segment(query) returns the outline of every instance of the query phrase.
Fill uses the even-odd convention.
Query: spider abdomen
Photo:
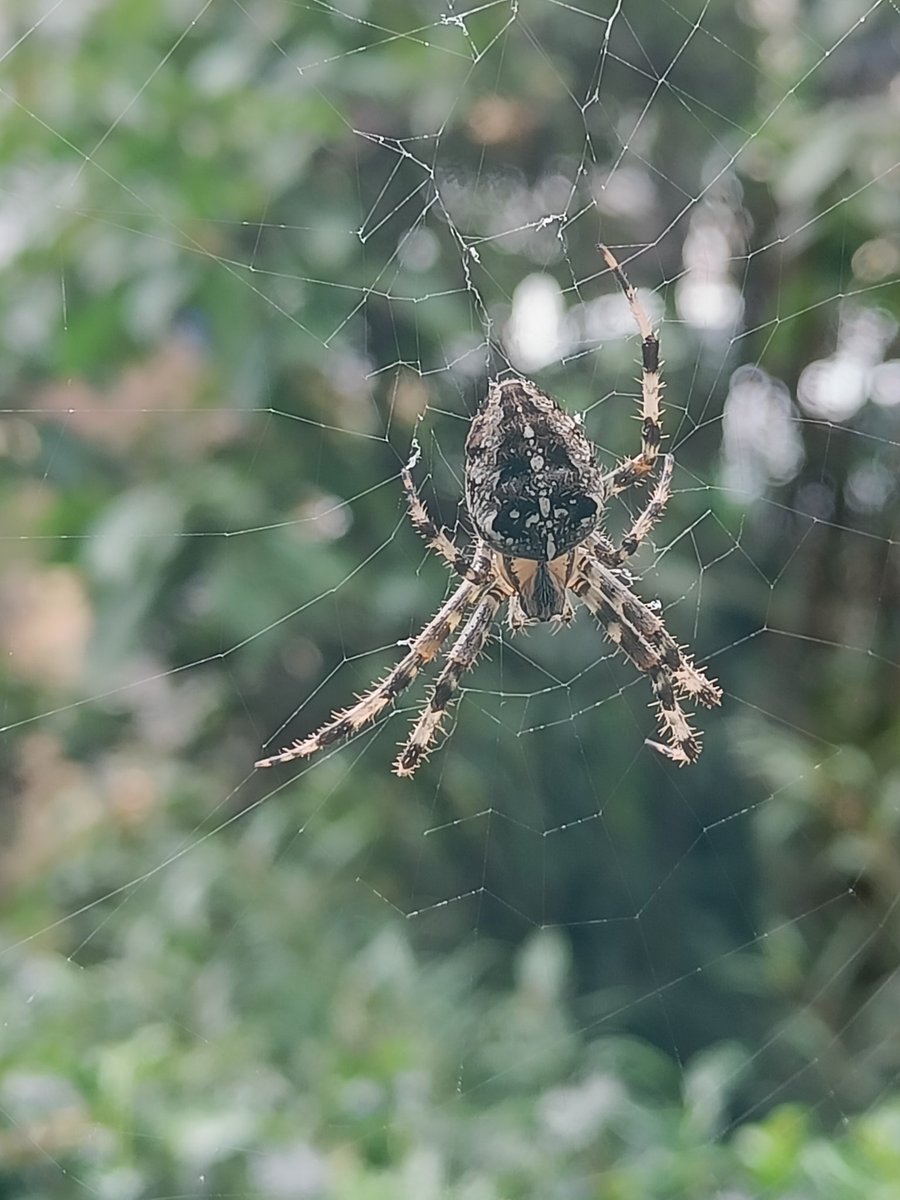
[[[509,557],[551,562],[584,541],[598,525],[602,511],[603,487],[594,452],[578,421],[562,409],[558,403],[527,380],[509,379],[493,383],[471,426],[466,445],[466,495],[468,510],[477,532],[491,548]]]
[[[479,531],[488,544],[507,555],[547,562],[551,561],[580,543],[597,525],[599,506],[590,496],[562,485],[554,487],[551,480],[546,485],[528,489],[523,488],[507,497],[500,496],[492,513],[487,515]]]

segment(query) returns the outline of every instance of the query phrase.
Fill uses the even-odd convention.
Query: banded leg
[[[696,666],[669,633],[661,619],[645,604],[608,568],[584,556],[579,568],[580,579],[573,590],[587,603],[590,595],[599,595],[610,604],[618,620],[632,628],[655,653],[661,663],[669,672],[677,689],[683,694],[693,697],[708,708],[721,703],[722,690]]]
[[[696,762],[701,749],[698,733],[691,727],[685,712],[678,701],[671,671],[663,663],[654,647],[650,646],[635,628],[626,622],[609,598],[600,591],[587,586],[577,591],[583,601],[599,622],[605,634],[614,645],[621,649],[637,668],[648,676],[659,710],[659,721],[667,741],[663,743],[648,741],[650,745],[680,765]]]
[[[426,704],[394,764],[394,771],[399,776],[411,776],[426,758],[432,743],[440,731],[440,725],[458,690],[460,677],[473,666],[484,648],[498,610],[505,597],[498,590],[490,590],[478,603],[449,652],[443,669],[437,679]]]
[[[274,755],[257,761],[255,767],[268,767],[307,757],[329,746],[337,744],[351,737],[366,725],[372,722],[408,688],[422,669],[437,657],[447,639],[458,626],[466,612],[481,600],[487,584],[474,584],[466,578],[412,642],[408,652],[383,679],[358,699],[356,704],[334,713],[331,719],[318,730]]]
[[[662,385],[660,375],[659,340],[638,298],[636,290],[627,278],[618,261],[607,246],[600,244],[599,249],[625,295],[641,336],[642,372],[641,384],[642,398],[641,420],[642,442],[640,453],[617,467],[603,479],[608,495],[614,495],[642,479],[651,471],[661,446],[661,401]]]
[[[670,496],[674,462],[671,455],[662,455],[663,469],[647,504],[639,514],[623,537],[619,546],[615,547],[604,537],[593,535],[592,541],[601,555],[603,564],[608,567],[615,568],[620,566],[637,551],[639,547],[647,538],[662,514]]]
[[[472,559],[460,551],[447,531],[433,521],[415,485],[412,472],[420,457],[421,449],[417,440],[413,439],[410,459],[400,472],[406,495],[409,514],[411,522],[430,548],[436,550],[459,576],[476,584],[484,583],[488,577],[487,563],[478,571]]]

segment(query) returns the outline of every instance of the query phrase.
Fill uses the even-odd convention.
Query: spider
[[[411,776],[427,757],[462,678],[483,652],[499,609],[506,602],[511,630],[536,622],[569,623],[574,616],[573,597],[591,611],[609,640],[648,678],[657,705],[662,741],[646,743],[680,766],[697,761],[702,745],[680,702],[685,698],[710,707],[720,704],[722,693],[671,636],[655,610],[636,596],[624,564],[646,539],[669,501],[673,458],[661,452],[659,342],[633,287],[612,252],[601,244],[600,251],[626,297],[642,341],[641,451],[603,473],[579,420],[527,379],[505,378],[493,382],[472,421],[465,445],[465,498],[475,537],[470,554],[463,553],[446,530],[433,523],[411,475],[419,457],[418,442],[401,474],[412,524],[459,578],[458,586],[417,636],[394,668],[351,706],[335,713],[319,730],[255,765],[261,768],[290,762],[346,740],[381,715],[440,653],[450,636],[457,633],[441,670],[392,768],[398,776]],[[662,467],[648,501],[617,547],[601,528],[606,501],[648,478],[660,458]]]

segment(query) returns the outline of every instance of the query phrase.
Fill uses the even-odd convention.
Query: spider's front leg
[[[457,589],[411,643],[408,652],[384,678],[358,699],[356,704],[334,713],[331,719],[316,731],[276,754],[256,762],[256,767],[268,767],[306,757],[350,738],[382,713],[410,686],[421,670],[437,657],[448,637],[455,631],[466,612],[481,600],[487,584],[474,584],[465,578]],[[475,569],[486,569],[488,557],[485,551],[476,554]]]
[[[662,384],[660,372],[659,340],[633,286],[629,281],[618,261],[608,247],[602,244],[598,247],[624,293],[641,336],[642,377],[641,382],[642,401],[641,414],[642,443],[640,453],[621,464],[603,478],[607,496],[614,495],[637,483],[649,474],[660,451],[662,438],[661,419],[661,404]]]
[[[433,741],[440,731],[441,722],[456,695],[462,675],[473,667],[484,648],[499,607],[505,597],[500,588],[492,588],[482,599],[471,614],[448,654],[446,662],[434,685],[425,707],[418,718],[411,733],[394,764],[394,771],[399,777],[411,776],[426,758]]]
[[[411,472],[419,460],[421,449],[418,442],[414,437],[410,458],[400,473],[407,500],[410,521],[429,547],[437,551],[451,568],[461,577],[475,584],[484,584],[489,577],[488,565],[483,561],[481,567],[469,556],[460,551],[452,538],[443,527],[437,525],[432,519],[424,502],[418,492]]]
[[[696,761],[700,753],[700,741],[677,697],[672,674],[665,666],[657,653],[621,616],[607,596],[586,590],[580,597],[599,622],[610,641],[624,652],[634,665],[648,677],[659,707],[660,722],[667,740],[661,747],[656,743],[649,743],[680,765],[685,765]]]
[[[646,540],[662,514],[671,494],[671,481],[675,462],[670,454],[662,455],[663,468],[659,478],[644,509],[640,512],[622,538],[620,545],[616,547],[602,534],[593,534],[589,541],[598,557],[607,567],[617,568],[636,552],[640,545]]]
[[[575,589],[580,596],[598,594],[606,597],[621,620],[635,630],[646,644],[655,652],[666,669],[670,671],[678,691],[695,699],[706,707],[715,707],[721,703],[722,692],[718,684],[710,680],[702,669],[697,667],[668,631],[662,619],[631,591],[614,572],[601,563],[593,560],[586,554],[579,563],[583,589]]]
[[[660,709],[660,721],[667,744],[648,743],[681,765],[695,762],[700,754],[700,741],[678,699],[679,694],[689,696],[707,706],[719,705],[722,696],[721,689],[681,650],[660,619],[608,568],[590,558],[588,549],[581,560],[579,575],[572,589],[596,617],[610,641],[620,648],[638,669],[647,675]]]

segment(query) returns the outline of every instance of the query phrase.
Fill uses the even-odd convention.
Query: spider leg
[[[447,531],[433,521],[415,485],[411,471],[418,461],[421,452],[418,442],[413,438],[411,457],[400,473],[406,495],[410,519],[414,527],[424,539],[429,547],[437,551],[457,574],[475,584],[485,583],[488,577],[488,567],[486,562],[479,571],[471,558],[460,551]]]
[[[394,771],[399,776],[411,776],[425,759],[432,743],[439,732],[441,723],[458,690],[460,677],[473,666],[485,646],[498,610],[505,597],[501,591],[492,588],[479,601],[450,650],[443,668],[436,681],[425,706],[394,764]]]
[[[681,766],[695,762],[699,756],[701,747],[697,732],[691,727],[687,715],[679,703],[671,672],[663,663],[657,651],[631,626],[624,620],[614,604],[601,590],[592,588],[585,580],[576,590],[582,600],[599,622],[610,641],[624,652],[636,667],[648,676],[659,708],[659,720],[668,744],[649,743]]]
[[[598,247],[624,293],[641,336],[642,366],[642,403],[641,416],[642,442],[640,454],[622,463],[603,478],[606,495],[615,495],[645,477],[650,471],[659,453],[662,435],[660,406],[662,389],[660,374],[659,341],[646,313],[638,298],[636,290],[627,278],[620,264],[607,246],[602,244]]]
[[[648,743],[680,765],[696,761],[700,752],[700,741],[678,699],[679,694],[689,696],[708,706],[721,703],[721,689],[696,667],[671,637],[660,619],[627,588],[609,569],[598,563],[583,559],[573,590],[599,621],[608,637],[649,679],[659,707],[660,721],[666,744]]]
[[[636,596],[613,571],[584,555],[581,561],[579,572],[582,583],[587,583],[587,592],[604,596],[612,606],[619,620],[633,629],[655,653],[661,663],[669,672],[678,691],[695,699],[706,707],[720,705],[722,694],[720,687],[694,664],[669,633],[660,617]],[[576,594],[581,594],[576,583]]]
[[[422,669],[436,658],[447,639],[456,629],[467,610],[479,603],[488,584],[475,584],[465,578],[452,595],[412,642],[408,652],[385,677],[359,698],[356,704],[334,713],[331,719],[318,730],[272,756],[256,761],[255,767],[269,767],[309,756],[320,750],[348,739],[375,719],[409,687]],[[478,565],[485,557],[480,555]]]
[[[662,455],[663,467],[661,474],[646,506],[639,514],[623,537],[620,545],[616,548],[604,538],[593,534],[592,544],[605,566],[613,568],[619,567],[636,552],[641,543],[645,541],[663,512],[670,496],[671,480],[673,471],[674,461],[671,455]]]

